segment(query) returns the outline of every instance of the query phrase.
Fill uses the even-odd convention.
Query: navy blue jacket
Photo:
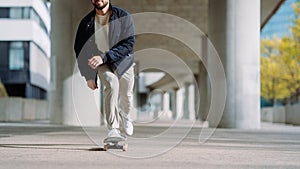
[[[87,81],[93,79],[91,80],[97,79],[97,70],[92,69],[88,65],[88,60],[94,56],[101,56],[102,59],[105,65],[106,64],[117,74],[119,78],[132,66],[134,61],[133,50],[134,42],[135,44],[134,26],[131,15],[126,11],[120,8],[110,5],[110,9],[112,12],[109,21],[109,51],[105,52],[99,51],[95,42],[95,19],[96,11],[94,10],[92,11],[82,19],[79,25],[76,36],[74,47],[79,68],[81,75],[85,77]]]

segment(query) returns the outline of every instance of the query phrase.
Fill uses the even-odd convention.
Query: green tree
[[[7,97],[8,95],[4,86],[0,81],[0,97]]]
[[[291,29],[292,35],[293,33],[293,37],[299,44],[300,40],[300,16],[299,18],[300,14],[300,2],[293,4],[293,9],[296,15],[297,16],[295,20],[293,20],[294,25]]]
[[[295,38],[293,37],[284,37],[281,41],[279,48],[280,53],[276,60],[280,66],[282,70],[283,74],[281,78],[284,81],[288,84],[287,88],[289,91],[288,95],[285,100],[289,101],[288,102],[293,104],[294,102],[298,101],[298,96],[296,96],[300,88],[300,67],[299,52],[298,52],[300,48],[299,44]]]
[[[300,95],[300,16],[300,3],[293,4],[293,8],[297,16],[294,21],[294,26],[291,27],[291,36],[286,36],[281,39],[274,37],[271,39],[263,39],[261,43],[261,96],[266,99],[268,99],[274,104],[276,99],[284,101],[284,103],[293,103],[297,102]]]
[[[283,76],[285,76],[284,72],[282,71],[280,62],[280,57],[278,57],[279,52],[278,47],[280,45],[281,41],[275,37],[272,39],[268,39],[262,40],[261,51],[262,51],[261,64],[261,96],[266,99],[270,100],[270,101],[273,106],[277,98],[278,99],[283,99],[288,96],[290,95],[290,93],[287,87],[288,83],[288,82],[282,79]]]

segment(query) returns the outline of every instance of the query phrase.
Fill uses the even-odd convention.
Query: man
[[[133,126],[132,122],[129,118],[129,114],[133,108],[133,103],[134,69],[133,47],[135,42],[133,21],[129,13],[122,9],[112,5],[108,0],[91,0],[94,7],[94,10],[84,17],[80,23],[77,32],[74,47],[80,72],[85,78],[90,89],[95,90],[98,88],[97,83],[97,73],[101,82],[105,87],[104,95],[105,99],[105,111],[107,123],[107,126],[109,130],[107,138],[126,138],[120,134],[119,126],[121,122],[124,130],[127,135],[133,135]]]

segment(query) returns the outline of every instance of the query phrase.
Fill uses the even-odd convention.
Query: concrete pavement
[[[280,125],[263,124],[263,129],[258,131],[252,130],[218,129],[214,131],[211,129],[202,129],[200,125],[196,125],[191,129],[189,124],[168,126],[166,122],[164,125],[138,125],[135,130],[135,135],[127,139],[129,146],[128,152],[117,151],[119,150],[102,151],[102,140],[106,134],[106,127],[89,127],[83,128],[79,127],[59,126],[55,126],[39,124],[0,124],[0,169],[24,169],[28,168],[33,169],[78,169],[113,169],[122,168],[171,169],[175,168],[194,169],[202,168],[206,169],[221,168],[249,168],[269,169],[280,168],[285,169],[300,168],[300,127],[296,127]],[[205,143],[199,143],[199,135],[202,131],[202,136],[213,134]]]

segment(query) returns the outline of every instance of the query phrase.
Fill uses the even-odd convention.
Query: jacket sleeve
[[[76,53],[76,58],[78,58],[81,50],[83,47],[85,42],[84,41],[82,37],[83,37],[82,33],[84,32],[83,29],[84,31],[84,27],[82,22],[81,22],[78,27],[75,39],[74,47],[75,55]]]
[[[113,63],[117,61],[121,60],[125,57],[132,53],[133,53],[133,48],[135,41],[135,37],[134,26],[133,21],[131,15],[128,14],[128,15],[119,19],[121,23],[121,28],[120,32],[121,32],[119,39],[119,42],[112,47],[111,49],[101,56],[105,64],[106,63]]]
[[[74,48],[77,60],[79,70],[80,70],[81,75],[85,77],[86,81],[95,79],[97,75],[97,70],[95,70],[89,67],[88,64],[88,60],[92,55],[93,50],[90,50],[94,48],[92,48],[88,42],[87,44],[88,38],[86,31],[85,32],[86,29],[83,23],[80,23],[80,24],[77,31],[75,41]]]

